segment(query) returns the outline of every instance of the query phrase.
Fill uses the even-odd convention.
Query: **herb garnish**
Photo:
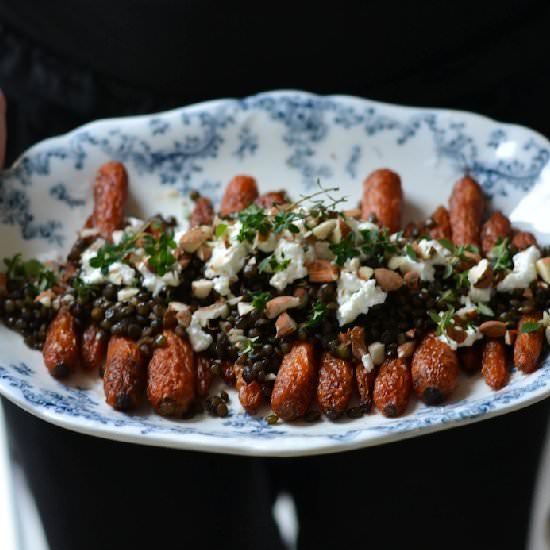
[[[411,244],[407,244],[405,248],[406,255],[411,259],[411,260],[416,262],[418,259],[418,257],[414,249]]]
[[[130,233],[124,233],[121,242],[117,245],[109,243],[106,243],[97,250],[96,256],[92,257],[89,262],[91,267],[100,269],[103,275],[107,275],[109,272],[109,268],[113,263],[123,261],[128,252],[135,247],[137,236]]]
[[[478,303],[477,306],[477,311],[482,315],[489,317],[494,317],[495,315],[494,311],[487,305],[483,303]]]
[[[261,311],[265,308],[266,304],[271,298],[271,293],[267,292],[258,291],[252,295],[251,305],[257,310]]]
[[[335,261],[339,266],[343,266],[348,259],[359,256],[359,251],[354,247],[355,240],[355,236],[353,232],[350,232],[347,236],[338,243],[330,244],[329,249],[335,254],[336,258]]]
[[[260,262],[258,266],[259,272],[262,273],[266,272],[271,273],[275,273],[280,272],[287,268],[290,265],[291,261],[290,259],[284,259],[280,261],[273,255],[270,255]]]
[[[7,267],[7,277],[10,279],[25,279],[38,293],[52,287],[56,284],[57,278],[55,274],[49,269],[44,266],[41,262],[35,259],[24,261],[21,254],[17,253],[11,258],[4,258],[4,262]]]
[[[447,328],[453,324],[453,319],[455,312],[454,306],[449,305],[446,311],[436,312],[431,309],[428,313],[433,322],[436,324],[436,333],[439,337],[445,333]]]
[[[260,344],[260,343],[256,341],[260,338],[258,336],[251,338],[247,339],[243,348],[242,351],[243,354],[248,354],[253,352],[255,348],[257,348]]]
[[[168,233],[164,233],[157,239],[147,234],[143,236],[144,247],[146,254],[150,256],[147,261],[149,267],[152,271],[161,276],[167,273],[176,261],[176,257],[170,251],[176,249],[176,243],[173,237],[173,232]]]
[[[253,242],[257,232],[264,236],[268,234],[271,229],[271,224],[265,210],[255,203],[254,202],[238,214],[238,218],[241,223],[241,227],[236,239],[240,242],[246,241]]]
[[[534,332],[538,330],[542,327],[541,323],[535,322],[526,322],[520,325],[520,332],[525,333],[529,333]]]
[[[503,271],[513,268],[512,254],[510,248],[510,242],[508,238],[503,239],[499,238],[495,246],[490,250],[489,256],[492,260],[492,267],[494,272]]]
[[[365,264],[371,267],[376,267],[380,265],[383,265],[387,255],[397,253],[397,247],[394,243],[390,241],[390,235],[388,230],[384,228],[385,229],[377,230],[365,229],[360,231],[362,238],[361,250],[365,256]]]
[[[294,222],[304,217],[301,214],[295,211],[291,210],[286,210],[284,211],[280,211],[275,214],[273,221],[273,230],[276,235],[286,230],[294,234],[299,233],[299,228]]]
[[[224,235],[228,227],[228,225],[224,223],[219,223],[215,228],[215,236],[218,238]]]
[[[326,304],[318,300],[314,305],[312,310],[312,314],[306,324],[306,327],[312,328],[318,325],[324,318],[327,312]]]

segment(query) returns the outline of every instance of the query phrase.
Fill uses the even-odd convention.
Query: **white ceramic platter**
[[[547,140],[527,128],[502,124],[471,113],[394,106],[351,97],[321,97],[301,92],[271,92],[240,100],[219,100],[155,115],[99,121],[32,147],[12,168],[0,174],[0,258],[21,251],[25,257],[66,253],[92,207],[91,187],[97,167],[112,158],[126,163],[131,185],[130,214],[144,217],[160,211],[181,216],[190,205],[185,198],[192,188],[218,201],[225,183],[236,173],[250,173],[258,179],[261,190],[287,189],[294,198],[311,189],[318,177],[327,186],[339,186],[353,206],[359,201],[362,179],[373,169],[388,166],[402,175],[407,203],[404,219],[421,220],[448,197],[453,182],[466,171],[472,174],[492,197],[494,206],[508,214],[516,226],[535,232],[541,243],[550,244],[550,146]],[[205,451],[264,456],[290,456],[342,451],[411,437],[504,414],[543,399],[550,394],[550,359],[545,359],[540,369],[529,377],[515,372],[508,387],[493,393],[480,378],[463,378],[451,403],[432,408],[413,402],[403,417],[391,420],[374,413],[358,420],[322,421],[313,425],[298,423],[269,425],[260,417],[247,416],[232,395],[230,416],[224,419],[203,416],[184,421],[166,420],[146,410],[130,415],[115,412],[105,404],[100,380],[78,379],[67,385],[51,378],[44,368],[40,353],[27,349],[18,335],[0,326],[0,392],[22,408],[50,422],[78,432],[135,443]]]

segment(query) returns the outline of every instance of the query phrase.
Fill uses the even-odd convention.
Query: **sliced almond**
[[[492,338],[499,338],[505,336],[506,332],[506,323],[499,321],[492,320],[482,323],[479,327],[480,332],[485,335],[484,336]]]
[[[493,280],[493,271],[490,265],[487,265],[487,267],[479,277],[473,286],[476,288],[487,288],[491,287]]]
[[[319,240],[323,240],[327,239],[336,227],[337,219],[330,219],[323,222],[318,225],[312,230],[312,234]]]
[[[198,320],[199,324],[202,326],[206,326],[210,320],[216,319],[220,317],[225,318],[229,313],[229,309],[225,301],[220,300],[208,306],[199,308],[194,312],[193,317]]]
[[[368,280],[372,277],[374,273],[374,269],[371,268],[367,266],[361,266],[358,270],[358,277],[363,280]]]
[[[246,302],[239,302],[237,305],[237,309],[240,316],[242,317],[253,311],[254,311],[255,307],[251,304]]]
[[[389,292],[395,291],[403,286],[403,278],[396,272],[389,269],[383,268],[378,268],[374,270],[374,275],[377,283],[384,291]]]
[[[367,353],[368,353],[368,349],[365,340],[365,332],[363,327],[359,326],[354,326],[349,332],[353,356],[359,360]]]
[[[385,345],[380,342],[373,342],[368,347],[369,353],[375,366],[381,365],[385,358]]]
[[[416,342],[412,341],[411,341],[404,343],[399,346],[397,352],[398,358],[408,358],[412,356],[416,348]]]
[[[41,292],[36,296],[34,300],[35,302],[39,302],[46,307],[51,307],[52,303],[55,298],[55,294],[52,289],[48,289]],[[4,274],[0,274],[4,276],[6,275]]]
[[[292,319],[288,313],[282,312],[278,317],[275,323],[276,333],[276,338],[280,338],[291,334],[296,331],[297,327],[297,323]]]
[[[182,250],[189,253],[193,253],[198,250],[201,245],[209,238],[212,236],[212,226],[197,226],[190,229],[180,237],[179,246]]]
[[[308,271],[309,281],[315,283],[328,283],[336,281],[339,275],[339,268],[327,260],[316,260],[305,264]]]
[[[510,346],[514,345],[516,339],[518,334],[517,330],[510,329],[505,331],[505,344]]]
[[[268,319],[273,319],[277,317],[282,313],[288,309],[300,306],[300,299],[294,296],[279,296],[268,301],[265,307],[265,314]]]
[[[194,296],[200,299],[204,299],[209,295],[213,288],[214,283],[210,280],[206,279],[200,279],[192,282],[191,287],[193,296]]]
[[[417,330],[413,328],[414,329],[410,329],[405,332],[406,337],[410,339],[415,339],[417,331]]]
[[[336,221],[336,226],[331,235],[331,239],[333,243],[339,243],[343,239],[350,233],[351,229],[340,217]]]
[[[550,257],[544,257],[536,261],[536,268],[539,275],[544,282],[550,284]]]
[[[191,308],[186,304],[179,302],[170,302],[168,305],[167,312],[171,311],[175,312],[175,318],[177,319],[178,323],[185,327],[188,327],[191,321]]]

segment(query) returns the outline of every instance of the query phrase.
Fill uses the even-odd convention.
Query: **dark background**
[[[99,117],[150,112],[217,97],[239,97],[269,89],[293,88],[322,93],[343,93],[404,104],[464,109],[529,126],[550,137],[549,8],[547,2],[339,2],[331,4],[212,2],[131,0],[85,2],[0,0],[0,85],[8,99],[8,162],[34,142]],[[76,435],[37,420],[4,402],[13,454],[22,463],[38,502],[52,550],[171,547],[279,548],[280,543],[269,514],[272,500],[279,490],[291,491],[297,503],[300,523],[300,548],[385,547],[523,549],[537,464],[549,410],[547,401],[516,413],[470,426],[394,444],[340,455],[290,460],[261,460],[145,448]]]

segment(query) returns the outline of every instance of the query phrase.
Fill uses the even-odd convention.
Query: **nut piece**
[[[374,269],[371,268],[367,266],[361,266],[358,270],[358,277],[363,280],[368,280],[372,277],[374,273]]]
[[[185,327],[188,327],[191,321],[191,311],[190,307],[186,304],[179,302],[170,302],[168,305],[167,312],[175,311],[175,318],[177,319],[178,323]]]
[[[382,364],[385,358],[385,345],[380,342],[374,342],[368,346],[369,353],[375,366],[378,366]]]
[[[298,307],[300,304],[300,299],[296,297],[292,296],[279,296],[268,301],[265,307],[265,311],[267,319],[273,319],[279,316],[283,312],[291,308]]]
[[[365,341],[365,332],[363,327],[359,326],[354,326],[349,332],[352,350],[352,354],[356,359],[361,360],[364,355],[368,353],[368,350]]]
[[[518,334],[518,330],[506,330],[505,335],[505,341],[506,345],[513,346]]]
[[[307,268],[310,282],[317,283],[328,283],[336,281],[339,275],[339,268],[327,260],[316,260],[305,265]]]
[[[407,358],[412,357],[416,348],[416,342],[412,341],[409,341],[399,346],[397,352],[398,358]]]
[[[409,271],[411,272],[407,272],[404,276],[404,282],[407,287],[411,290],[418,290],[418,289],[420,285],[420,274],[414,271]]]
[[[180,237],[179,246],[182,250],[189,253],[193,253],[198,250],[201,245],[212,235],[212,226],[198,226],[190,229]]]
[[[550,257],[545,257],[540,259],[536,263],[536,268],[539,275],[543,281],[550,284]]]
[[[202,244],[199,248],[196,253],[197,257],[202,261],[206,262],[207,261],[211,258],[212,254],[212,248],[206,244]]]
[[[193,281],[191,285],[192,288],[192,292],[194,296],[200,299],[204,299],[209,295],[213,288],[213,281],[206,279],[198,279],[200,280]]]
[[[297,327],[297,323],[292,319],[288,313],[284,312],[280,314],[275,323],[276,333],[276,338],[280,338],[291,334],[296,331]]]
[[[498,321],[492,320],[482,323],[479,327],[480,332],[485,335],[484,336],[492,338],[499,338],[504,337],[507,331],[506,328],[506,323]]]
[[[351,229],[342,219],[338,218],[336,226],[334,229],[331,236],[331,241],[336,244],[342,241],[341,240],[346,238],[346,237],[351,231]]]
[[[319,240],[324,240],[328,238],[332,232],[336,227],[336,219],[330,219],[324,222],[323,222],[318,225],[312,230],[312,234]]]
[[[377,283],[384,291],[389,292],[395,291],[399,289],[403,284],[403,278],[397,273],[389,269],[383,268],[378,268],[374,270],[374,275]]]

